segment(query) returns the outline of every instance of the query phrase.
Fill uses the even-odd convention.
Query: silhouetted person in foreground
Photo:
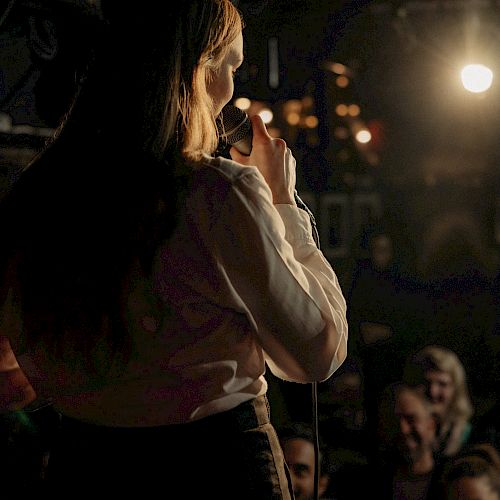
[[[270,137],[260,116],[251,117],[253,136],[251,155],[245,156],[232,147],[231,158],[216,157],[222,108],[233,98],[233,77],[243,60],[243,21],[230,0],[196,0],[171,4],[147,0],[140,5],[102,0],[103,21],[88,27],[88,55],[75,101],[52,143],[30,164],[1,203],[0,222],[6,229],[6,242],[0,250],[2,339],[6,337],[19,365],[0,366],[1,382],[8,384],[8,370],[20,368],[39,399],[51,401],[61,420],[50,454],[46,478],[52,499],[107,492],[119,496],[139,488],[143,495],[164,491],[165,483],[184,498],[290,499],[291,495],[281,448],[270,419],[267,401],[266,365],[277,377],[304,384],[329,378],[347,356],[346,304],[335,273],[314,242],[309,214],[295,205],[295,159],[283,140]]]

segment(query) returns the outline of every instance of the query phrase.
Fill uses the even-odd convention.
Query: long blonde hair
[[[143,0],[139,8],[133,3],[102,0],[103,24],[96,23],[84,31],[89,39],[77,41],[87,47],[78,66],[85,69],[74,97],[52,143],[29,165],[4,202],[0,216],[9,223],[5,230],[5,241],[0,258],[0,279],[11,258],[18,264],[18,281],[27,345],[36,347],[41,338],[55,353],[60,345],[75,352],[94,351],[101,341],[108,340],[111,351],[124,351],[128,340],[126,319],[122,315],[123,290],[131,269],[139,260],[142,273],[149,274],[157,246],[172,235],[178,221],[190,180],[192,163],[215,151],[218,139],[212,101],[207,92],[207,83],[217,72],[231,44],[244,27],[239,12],[230,0],[194,0],[171,3],[154,0]],[[75,63],[70,56],[63,64],[67,72],[74,74]]]
[[[229,49],[231,44],[243,30],[244,24],[240,12],[230,0],[194,0],[180,7],[182,14],[173,27],[172,32],[160,37],[160,43],[163,38],[168,37],[169,53],[158,51],[157,58],[153,52],[148,69],[153,70],[152,84],[146,94],[144,122],[146,131],[145,143],[156,158],[161,160],[180,150],[185,159],[199,161],[204,153],[214,153],[218,144],[218,131],[213,110],[213,102],[207,91],[207,85],[220,69],[221,64]]]
[[[216,11],[209,34],[207,43],[200,57],[194,72],[191,92],[186,90],[185,95],[181,96],[179,107],[183,120],[183,125],[185,132],[183,153],[188,157],[194,159],[199,159],[202,153],[215,151],[218,143],[218,131],[213,111],[213,103],[207,92],[207,85],[214,77],[220,69],[221,64],[229,49],[230,45],[242,31],[243,23],[239,12],[230,0],[221,0],[214,3],[219,7]]]

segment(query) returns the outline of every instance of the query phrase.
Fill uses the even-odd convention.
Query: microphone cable
[[[295,189],[294,194],[295,201],[298,207],[304,210],[308,213],[311,222],[312,230],[312,235],[318,249],[320,249],[320,241],[315,216],[306,204],[300,197],[298,194],[297,189]]]
[[[319,430],[318,405],[318,395],[317,382],[312,382],[311,386],[312,392],[312,427],[314,439],[314,453],[315,457],[314,472],[314,500],[319,500],[319,488],[320,466]],[[300,197],[296,189],[295,188],[294,195],[295,201],[298,207],[304,210],[308,213],[310,219],[312,230],[312,235],[318,249],[320,249],[320,241],[316,221],[314,215],[307,205]]]

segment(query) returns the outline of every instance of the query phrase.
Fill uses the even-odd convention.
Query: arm
[[[241,300],[241,305],[252,323],[266,355],[269,366],[278,377],[299,382],[321,381],[327,378],[344,362],[347,352],[347,333],[346,304],[335,273],[316,245],[312,237],[309,217],[306,212],[292,205],[273,205],[270,191],[262,177],[255,168],[239,179],[238,186],[227,197],[220,218],[213,230],[214,253],[232,288],[236,291]]]
[[[346,303],[334,271],[314,242],[308,214],[294,205],[295,178],[295,161],[283,140],[270,138],[259,117],[252,117],[254,136],[251,156],[242,156],[233,148],[230,153],[236,161],[248,165],[260,165],[240,177],[238,184],[225,201],[222,219],[217,224],[215,241],[219,243],[215,251],[229,280],[240,296],[266,354],[269,367],[280,378],[302,382],[320,381],[329,377],[345,360],[347,353],[347,334]]]

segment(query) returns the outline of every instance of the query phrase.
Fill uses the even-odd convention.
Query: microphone
[[[252,148],[252,141],[253,135],[251,122],[246,112],[231,104],[227,104],[223,108],[217,122],[220,140],[219,148],[222,149],[228,145],[233,146],[242,154],[249,156]]]
[[[223,108],[217,120],[217,124],[220,138],[219,150],[222,150],[229,145],[235,147],[241,154],[250,155],[252,148],[252,141],[253,135],[251,122],[246,112],[235,106],[227,103]],[[312,226],[314,239],[318,248],[320,247],[319,236],[314,215],[307,205],[300,197],[296,189],[294,191],[294,198],[297,206],[307,212],[310,218]]]

